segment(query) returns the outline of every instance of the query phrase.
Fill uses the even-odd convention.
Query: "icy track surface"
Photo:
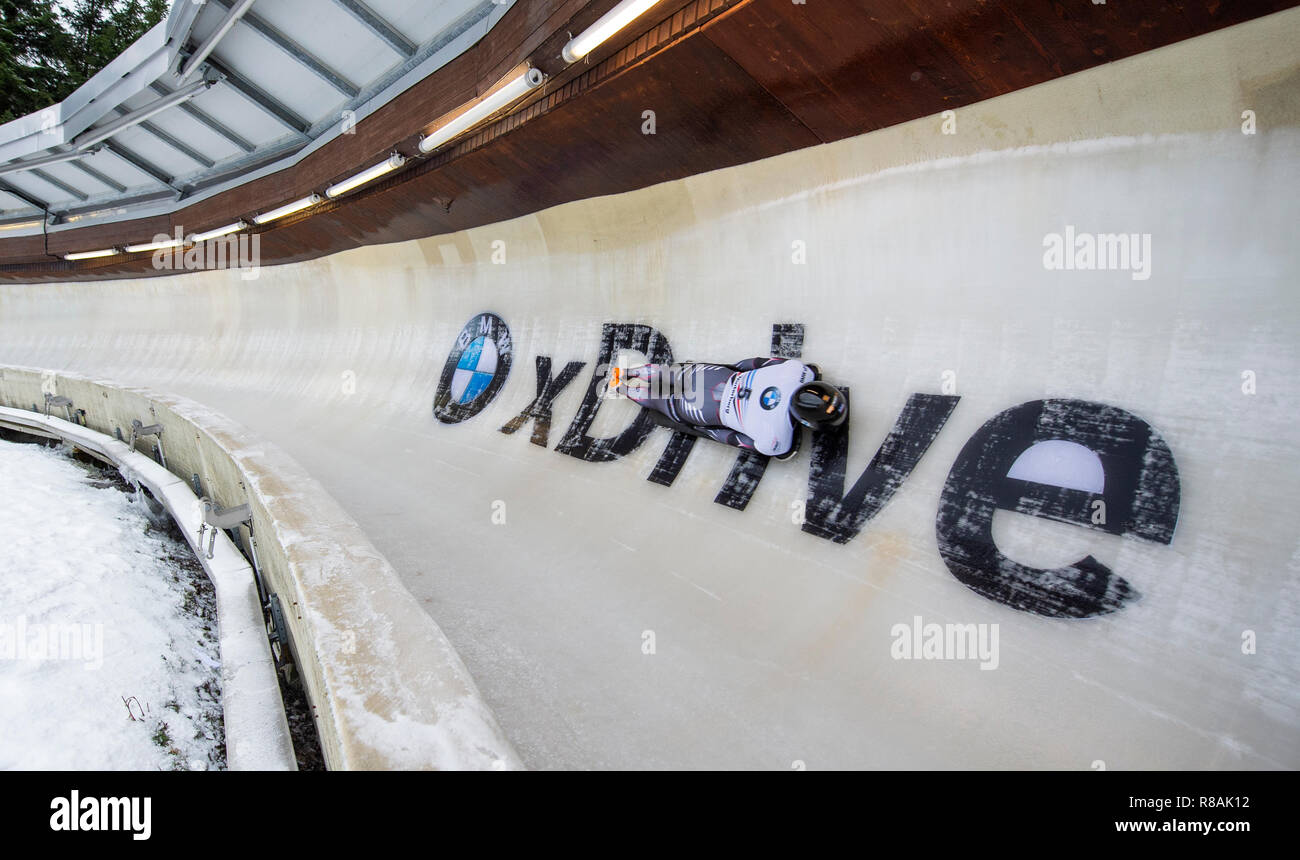
[[[69,372],[189,397],[287,451],[352,515],[455,647],[525,763],[533,768],[909,768],[1212,769],[1300,767],[1300,434],[1294,388],[1300,373],[1300,265],[1295,188],[1300,186],[1300,8],[956,111],[958,133],[944,136],[940,116],[627,194],[583,200],[496,225],[263,269],[255,279],[216,270],[136,280],[0,286],[0,363]],[[793,461],[741,468],[733,450],[703,442],[684,452],[661,427],[636,438],[632,403],[586,404],[606,346],[654,350],[678,360],[729,361],[797,348],[852,395],[845,436],[806,443]],[[944,629],[979,631],[987,657],[927,645]],[[1098,240],[1127,235],[1141,258],[1096,267]],[[1108,571],[1068,600],[1064,570],[1089,558]],[[450,403],[456,371],[486,385],[473,403]],[[1259,112],[1256,135],[1240,129],[1245,108]],[[1087,251],[1062,268],[1061,244]]]
[[[7,500],[0,516],[0,769],[206,770],[224,767],[215,611],[211,591],[185,545],[166,534],[149,515],[144,498],[123,493],[101,477],[98,469],[75,462],[66,451],[0,440],[0,498]]]

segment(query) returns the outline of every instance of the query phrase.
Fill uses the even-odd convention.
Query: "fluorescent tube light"
[[[227,235],[245,229],[249,226],[247,222],[239,221],[234,223],[205,232],[191,235],[188,239],[195,243],[201,243],[211,239]]]
[[[566,44],[562,50],[562,58],[570,64],[581,59],[658,3],[660,0],[623,0],[579,35]]]
[[[129,253],[133,253],[159,250],[172,248],[184,245],[186,240],[182,238],[170,238],[170,239],[132,245],[127,245],[124,250]]]
[[[523,96],[530,90],[541,84],[545,80],[545,76],[539,69],[531,68],[492,93],[473,104],[470,108],[431,133],[420,141],[419,148],[424,153],[429,153]]]
[[[316,193],[309,196],[253,217],[255,224],[264,224],[303,210],[321,202],[323,198]]]
[[[406,163],[405,157],[398,153],[394,153],[388,159],[326,189],[326,195],[331,198],[340,196],[355,188],[360,186],[401,167]]]
[[[65,260],[72,261],[110,256],[118,253],[117,248],[110,248],[100,250],[70,253],[63,255]]]

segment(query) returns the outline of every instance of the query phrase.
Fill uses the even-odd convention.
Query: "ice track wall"
[[[987,102],[835,144],[614,197],[574,203],[482,229],[261,270],[255,280],[220,271],[141,281],[0,288],[0,361],[85,372],[192,397],[288,450],[348,510],[455,647],[526,764],[537,767],[810,767],[1294,768],[1300,765],[1300,546],[1293,508],[1300,497],[1300,433],[1290,389],[1300,370],[1300,256],[1294,240],[1300,172],[1300,13],[1293,10]],[[796,460],[770,464],[648,426],[629,403],[596,399],[599,366],[619,356],[728,361],[773,352],[802,355],[851,392],[852,418],[845,432],[806,438]],[[393,618],[391,633],[416,650],[420,638]]]
[[[244,546],[252,545],[266,589],[280,600],[298,672],[307,689],[325,760],[330,769],[512,769],[520,764],[453,648],[430,618],[419,611],[390,566],[331,497],[290,458],[227,419],[183,398],[127,388],[73,374],[0,366],[0,406],[43,412],[46,393],[72,401],[49,411],[113,438],[130,438],[133,419],[162,428],[136,445],[158,458],[155,440],[161,441],[167,469],[188,487],[197,476],[198,489],[221,509],[250,506],[252,531],[237,530]],[[223,686],[231,767],[272,768],[293,767],[293,752],[263,630],[251,632],[262,641],[261,654],[225,634],[227,625],[246,631],[249,616],[262,618],[254,573],[222,534],[222,549],[205,567],[220,574]],[[169,503],[192,545],[208,550],[211,531],[198,538],[192,527],[203,520],[194,496],[174,493]],[[154,475],[141,480],[156,493],[168,490]],[[279,724],[265,714],[266,701],[274,702]],[[26,425],[8,416],[3,422],[24,431]],[[51,430],[77,443],[75,431]],[[43,414],[33,429],[46,427]]]

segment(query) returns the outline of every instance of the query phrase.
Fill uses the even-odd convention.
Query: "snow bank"
[[[0,441],[0,496],[7,500],[0,522],[0,769],[204,769],[225,767],[215,606],[211,591],[186,546],[158,526],[143,497],[126,495],[69,457],[67,451]]]

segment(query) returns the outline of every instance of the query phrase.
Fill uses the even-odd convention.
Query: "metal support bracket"
[[[204,513],[199,532],[199,542],[201,546],[204,535],[208,528],[212,529],[206,554],[207,559],[212,559],[214,553],[216,536],[219,529],[230,529],[249,522],[251,531],[251,522],[252,516],[251,507],[247,504],[229,508],[220,508],[210,499],[205,497],[200,500]]]
[[[272,645],[272,653],[277,663],[277,667],[283,669],[287,661],[286,657],[288,653],[289,644],[288,627],[284,615],[283,607],[278,595],[272,594],[268,602],[268,611],[271,629],[268,633],[268,637]]]
[[[72,408],[73,403],[69,397],[53,395],[47,393],[45,396],[45,408],[44,413],[46,417],[49,417],[50,407],[62,407],[66,410],[67,420],[73,422]]]
[[[144,425],[139,419],[133,419],[131,423],[131,430],[128,445],[134,450],[137,439],[151,435],[156,437],[156,452],[159,463],[166,469],[165,456],[162,443],[163,428],[161,424]]]

